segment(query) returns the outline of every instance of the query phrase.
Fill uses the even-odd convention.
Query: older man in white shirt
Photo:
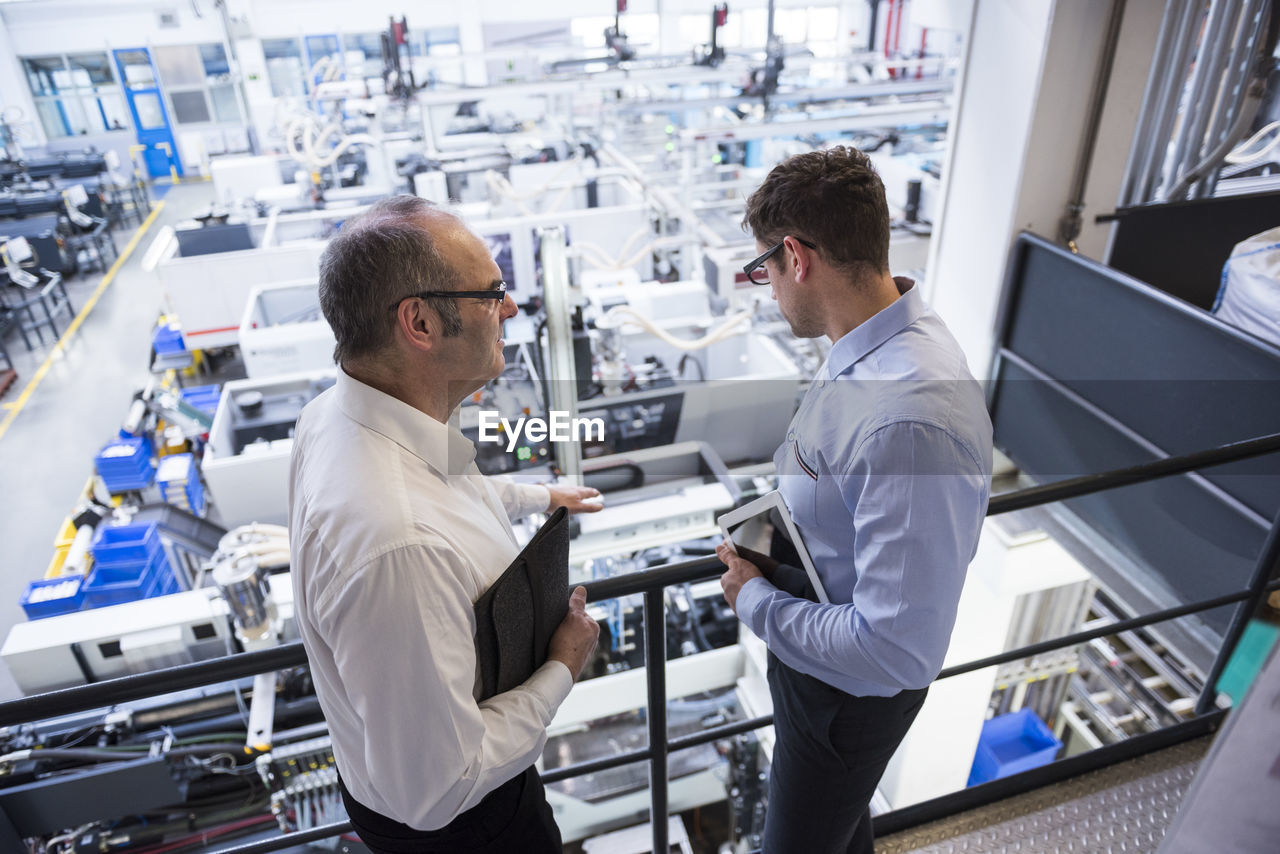
[[[322,708],[330,727],[346,805],[361,839],[374,852],[500,851],[561,852],[561,839],[533,765],[545,743],[547,726],[594,648],[599,626],[585,614],[585,590],[573,591],[568,615],[551,640],[549,659],[525,684],[479,702],[473,603],[519,553],[509,520],[562,506],[574,511],[599,509],[594,489],[523,484],[481,476],[474,463],[475,447],[447,422],[462,400],[503,371],[502,323],[517,311],[483,242],[455,217],[412,196],[383,200],[333,238],[321,261],[320,305],[337,338],[338,383],[303,409],[296,432],[290,482],[291,553],[297,620]]]

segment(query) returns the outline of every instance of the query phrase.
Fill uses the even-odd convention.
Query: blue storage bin
[[[217,384],[189,387],[181,389],[181,396],[188,403],[194,407],[210,415],[215,414],[221,395],[221,386]]]
[[[176,577],[170,572],[163,574],[150,596],[153,597],[167,595],[181,591],[181,587]]]
[[[173,322],[156,327],[153,333],[153,347],[157,354],[169,353],[182,351],[186,349],[185,343],[179,326]]]
[[[168,564],[166,556],[160,551],[143,561],[100,563],[95,564],[94,571],[101,582],[110,583],[135,580],[145,577],[151,578],[158,569],[168,570]]]
[[[31,620],[80,611],[84,601],[84,574],[71,574],[50,579],[44,579],[29,583],[19,603]]]
[[[984,723],[967,786],[975,785],[1048,764],[1054,760],[1062,744],[1030,708],[1023,708],[1017,712],[992,718]]]
[[[157,559],[137,567],[140,571],[129,577],[123,571],[100,567],[95,568],[84,585],[86,606],[92,608],[149,598],[171,592],[170,588],[176,581],[166,559],[162,553]]]
[[[95,457],[95,468],[109,490],[114,493],[143,489],[154,481],[155,466],[150,443],[143,437],[125,437],[108,442]]]
[[[98,567],[115,564],[146,564],[162,551],[157,525],[153,522],[144,524],[104,525],[98,527],[91,544],[91,552]]]
[[[193,455],[188,453],[170,455],[163,457],[157,470],[156,481],[165,502],[181,508],[203,518],[205,511],[205,500],[198,469]]]

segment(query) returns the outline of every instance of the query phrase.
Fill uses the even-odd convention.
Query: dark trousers
[[[442,829],[431,831],[420,831],[375,812],[354,799],[340,780],[342,798],[357,834],[373,854],[444,854],[448,852],[475,852],[479,854],[508,854],[512,852],[528,852],[532,854],[562,854],[562,841],[541,781],[534,767],[530,766],[525,772],[498,787],[474,807],[461,814]]]
[[[928,689],[904,691],[892,697],[854,697],[794,669],[768,654],[768,676],[774,709],[775,743],[770,773],[763,854],[874,854],[869,804],[886,766],[922,706]]]

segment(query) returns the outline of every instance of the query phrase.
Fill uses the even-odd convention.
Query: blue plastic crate
[[[187,453],[170,455],[163,457],[157,470],[156,481],[161,491],[162,497],[165,502],[186,510],[203,518],[205,510],[205,498],[197,466],[193,454]]]
[[[176,323],[168,323],[156,327],[152,336],[153,346],[157,354],[185,351],[186,347],[180,328]]]
[[[94,461],[95,468],[109,490],[113,493],[143,489],[154,481],[155,466],[150,443],[143,437],[123,437],[107,443],[99,452]]]
[[[149,598],[180,592],[182,588],[177,579],[172,573],[166,573],[152,592]]]
[[[972,786],[1045,765],[1054,760],[1062,744],[1030,708],[1023,708],[1017,712],[992,718],[984,723],[967,785]]]
[[[162,554],[158,559],[139,566],[143,570],[132,577],[122,577],[122,572],[99,566],[92,571],[84,586],[86,606],[92,608],[144,599],[170,592],[170,586],[176,583],[167,561]]]
[[[217,384],[188,387],[181,389],[181,395],[184,400],[194,407],[211,415],[215,414],[221,395],[221,386]]]
[[[91,552],[97,566],[120,564],[145,564],[153,560],[162,548],[156,523],[145,524],[103,525],[96,530],[91,545]]]
[[[145,560],[135,561],[115,561],[104,563],[95,563],[94,571],[98,574],[99,580],[105,583],[112,583],[120,581],[129,581],[144,577],[150,577],[158,570],[169,571],[167,557],[162,550],[158,550]]]
[[[29,583],[19,602],[30,620],[38,619],[79,611],[84,603],[84,574],[71,574],[50,579],[44,579]]]

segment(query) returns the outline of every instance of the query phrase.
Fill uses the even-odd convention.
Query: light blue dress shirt
[[[832,604],[820,604],[785,593],[763,578],[743,585],[736,603],[740,618],[783,663],[855,696],[888,696],[929,685],[942,667],[968,565],[974,556],[990,494],[993,432],[981,388],[969,372],[959,345],[909,279],[898,279],[899,299],[838,340],[803,400],[774,459],[781,491]]]

